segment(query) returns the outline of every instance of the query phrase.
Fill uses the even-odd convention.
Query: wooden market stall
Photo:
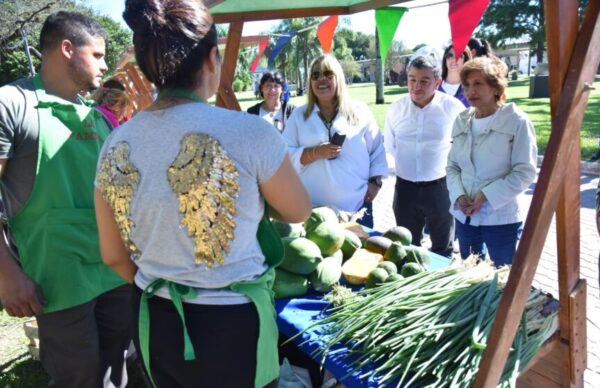
[[[586,281],[580,278],[579,258],[580,226],[580,129],[594,76],[600,61],[600,0],[589,1],[581,27],[578,16],[579,0],[544,0],[550,81],[552,132],[521,239],[508,281],[475,383],[475,387],[495,387],[499,380],[521,317],[553,216],[556,212],[558,244],[559,306],[560,329],[548,343],[541,349],[528,370],[521,374],[517,384],[523,387],[582,387],[587,354],[586,317]],[[206,0],[216,23],[230,23],[216,105],[231,109],[240,110],[232,85],[244,22],[250,21],[317,16],[344,15],[403,3],[409,0]]]

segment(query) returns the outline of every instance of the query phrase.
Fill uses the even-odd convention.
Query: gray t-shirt
[[[259,184],[270,179],[280,166],[286,154],[286,148],[280,135],[273,127],[257,116],[214,107],[199,103],[190,103],[163,110],[142,112],[113,132],[104,145],[99,163],[96,186],[101,189],[103,185],[102,165],[126,143],[130,155],[120,164],[130,166],[139,174],[131,197],[128,218],[133,222],[129,238],[139,252],[132,255],[139,269],[134,282],[142,289],[158,277],[198,289],[198,297],[187,302],[207,304],[227,304],[248,302],[246,298],[228,291],[216,291],[236,281],[255,279],[267,269],[256,237],[257,227],[264,211],[263,199],[259,191]],[[182,211],[182,200],[171,180],[175,170],[171,167],[181,153],[182,141],[191,135],[204,134],[218,142],[219,158],[233,162],[231,168],[237,172],[236,183],[229,187],[237,186],[234,204],[232,238],[222,264],[216,264],[210,268],[204,263],[196,264],[197,238],[183,222],[185,216],[191,223],[207,214],[205,207],[211,209],[211,201],[204,199],[199,203],[202,214]],[[223,236],[221,225],[218,221],[208,233],[213,241]],[[168,298],[168,289],[164,288],[156,294]],[[192,181],[191,186],[203,192],[208,191]],[[232,179],[223,175],[221,182],[231,183]],[[196,150],[192,148],[186,151],[191,156]],[[216,181],[209,179],[206,188]],[[223,185],[221,190],[226,191],[228,185]]]
[[[0,159],[9,159],[7,166],[0,183],[6,213],[11,216],[20,210],[29,197],[33,187],[37,158],[39,127],[39,121],[36,108],[37,102],[31,79],[22,79],[0,88]]]

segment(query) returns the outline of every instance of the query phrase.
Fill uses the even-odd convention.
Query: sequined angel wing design
[[[137,247],[131,240],[131,233],[135,225],[129,217],[131,202],[140,180],[139,172],[129,159],[130,151],[129,143],[124,142],[119,142],[110,148],[101,163],[97,178],[100,191],[103,197],[107,202],[113,211],[117,225],[118,225],[121,237],[126,247],[132,254],[134,258],[140,253]]]
[[[195,261],[196,265],[205,264],[209,269],[215,265],[215,261],[219,264],[223,263],[225,254],[229,252],[234,229],[236,225],[234,218],[236,213],[235,202],[239,191],[238,174],[234,163],[220,145],[217,140],[205,134],[197,133],[189,133],[182,138],[180,151],[176,158],[168,169],[167,178],[178,199],[179,209],[183,216],[180,224],[187,229],[189,236],[195,238]]]

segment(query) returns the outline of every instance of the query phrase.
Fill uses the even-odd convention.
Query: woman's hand
[[[367,190],[365,195],[364,200],[365,203],[369,203],[373,201],[377,195],[380,189],[381,188],[377,185],[373,183],[368,183]]]
[[[455,203],[455,207],[462,211],[466,216],[470,216],[472,214],[471,209],[472,205],[472,201],[469,197],[465,195],[460,195],[462,196],[458,197]]]
[[[474,214],[480,210],[480,209],[487,200],[487,199],[484,193],[480,191],[475,194],[475,196],[472,201],[470,209],[471,211],[470,215]]]
[[[333,144],[326,143],[315,147],[314,152],[315,160],[320,159],[330,159],[335,158],[339,155],[341,151],[341,147]]]

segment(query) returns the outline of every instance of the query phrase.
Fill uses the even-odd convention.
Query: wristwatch
[[[380,189],[382,186],[382,180],[380,176],[375,176],[377,177],[371,177],[368,179],[368,183],[371,183],[377,185]]]

